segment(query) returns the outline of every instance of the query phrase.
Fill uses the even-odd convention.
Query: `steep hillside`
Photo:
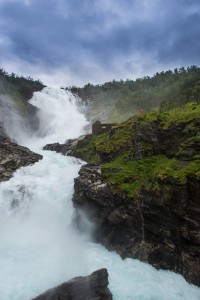
[[[32,164],[43,158],[42,156],[31,151],[27,148],[19,145],[15,142],[16,134],[22,127],[24,131],[26,130],[33,130],[37,128],[38,124],[38,120],[36,115],[37,109],[27,101],[33,96],[33,92],[42,90],[44,86],[41,82],[32,80],[31,78],[18,77],[13,74],[9,75],[0,68],[0,182],[3,181],[9,180],[18,168]]]
[[[145,112],[156,108],[165,111],[175,107],[180,107],[192,100],[196,101],[197,104],[200,103],[200,68],[196,66],[191,66],[186,69],[183,67],[179,69],[170,70],[165,72],[156,73],[152,78],[148,76],[134,80],[128,79],[126,80],[107,82],[101,85],[93,85],[89,83],[82,88],[79,88],[74,86],[67,88],[73,93],[78,95],[82,99],[83,103],[87,108],[88,119],[112,122],[120,122],[138,113],[142,108]]]
[[[79,175],[75,180],[75,193],[73,199],[74,204],[77,209],[76,222],[81,228],[83,224],[82,213],[79,214],[80,209],[86,213],[95,224],[94,233],[95,239],[111,249],[116,251],[123,257],[134,257],[150,263],[158,268],[170,269],[182,274],[188,280],[196,285],[200,285],[200,188],[200,107],[194,103],[190,103],[182,108],[160,113],[148,113],[131,118],[124,122],[116,125],[107,133],[101,134],[91,134],[77,141],[70,141],[64,146],[57,144],[49,148],[84,159],[89,163],[81,168]]]
[[[34,92],[43,90],[44,86],[39,80],[35,81],[29,77],[30,78],[19,77],[13,73],[10,75],[0,68],[0,109],[1,107],[0,116],[0,133],[3,133],[5,130],[5,126],[4,121],[6,114],[8,119],[11,112],[15,112],[25,119],[30,126],[36,126],[37,121],[35,117],[36,110],[34,106],[28,103],[28,100],[32,97]]]

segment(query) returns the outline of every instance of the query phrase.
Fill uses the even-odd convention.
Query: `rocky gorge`
[[[189,113],[186,119],[181,116],[174,122],[172,116],[152,114],[134,117],[122,123],[103,126],[104,130],[83,136],[78,139],[70,139],[64,144],[55,143],[46,145],[44,150],[52,150],[65,155],[77,157],[88,162],[79,172],[79,177],[75,179],[75,191],[73,197],[73,202],[76,210],[74,222],[77,227],[84,232],[85,220],[83,213],[93,222],[92,233],[94,240],[106,246],[109,250],[113,250],[120,254],[122,258],[136,258],[149,263],[158,268],[169,269],[183,274],[188,281],[198,285],[199,247],[199,217],[198,212],[199,194],[199,113],[198,106],[187,109]],[[95,272],[87,277],[79,277],[56,287],[37,297],[36,299],[113,299],[108,289],[108,272],[104,269]],[[52,187],[46,187],[46,182],[50,174],[50,181],[55,178],[53,169],[55,164],[50,165],[52,155],[54,157],[62,171],[58,181],[66,180],[65,158],[51,153],[43,153],[44,173],[40,170],[40,163],[32,168],[40,172],[34,174],[39,189],[34,188],[33,176],[26,187],[19,188],[18,180],[16,183],[16,190],[19,195],[27,188],[31,192],[26,195],[33,195],[34,203],[43,210],[47,211],[51,203],[45,204],[50,198],[54,206],[57,198]],[[1,181],[7,181],[18,168],[37,162],[42,156],[31,151],[27,148],[17,144],[14,139],[9,138],[5,128],[1,126],[0,154],[1,162]],[[20,214],[20,205],[14,200],[10,206],[11,210],[17,207]],[[37,129],[37,122],[33,121],[31,127]],[[47,191],[47,197],[43,197],[43,190]],[[52,91],[53,96],[50,100],[54,102],[55,93]],[[48,95],[51,91],[47,89],[44,93]],[[57,219],[55,214],[51,222]],[[36,108],[34,108],[33,117],[35,116]],[[40,213],[35,216],[37,221]],[[49,169],[49,175],[44,171]],[[23,241],[29,238],[29,233]],[[55,246],[50,242],[50,248]],[[38,196],[41,191],[42,197]],[[80,167],[80,162],[76,162]]]
[[[43,156],[32,151],[28,148],[19,144],[21,140],[18,140],[18,131],[24,130],[26,139],[27,132],[32,137],[39,127],[39,119],[37,115],[38,109],[27,101],[32,96],[34,91],[38,91],[33,88],[29,92],[27,89],[22,111],[16,109],[16,99],[12,98],[12,100],[3,94],[0,100],[1,113],[0,136],[0,182],[7,181],[12,177],[17,170],[23,167],[31,165],[43,159]],[[101,269],[88,276],[82,277],[77,277],[54,288],[34,299],[71,299],[75,300],[88,299],[99,299],[112,300],[112,295],[108,288],[108,273],[106,269]],[[8,206],[10,211],[9,215],[19,215],[20,220],[20,210],[23,216],[23,204],[27,199],[26,216],[31,200],[37,201],[37,196],[32,197],[33,192],[31,188],[34,179],[30,177],[30,181],[27,188],[26,176],[30,176],[29,171],[24,170],[24,174],[26,174],[16,185],[16,195],[15,192],[15,185],[11,179],[12,183],[10,186],[8,181],[9,190],[3,187],[0,193],[1,197],[0,199],[1,209],[4,204]],[[26,233],[21,233],[19,226],[26,219],[24,215],[21,220],[13,226],[16,227],[16,234],[22,237],[22,245],[28,244],[29,237],[26,237]],[[11,243],[15,248],[15,239],[12,232]],[[19,243],[15,251],[20,254],[20,250],[23,252]],[[14,293],[17,298],[17,294],[24,293],[20,289]],[[2,231],[2,238],[10,233],[8,229],[8,233]],[[1,220],[0,227],[5,219],[1,215]],[[17,136],[15,140],[15,127],[19,127],[16,131]],[[27,253],[20,255],[23,260]],[[12,217],[8,227],[12,227]],[[9,196],[13,194],[11,202],[9,203],[10,197]],[[7,118],[6,123],[3,114]],[[41,181],[43,176],[39,175]],[[8,135],[11,131],[12,136]],[[22,170],[18,173],[23,174]],[[3,241],[2,243],[2,249],[4,246]],[[22,128],[22,126],[26,127],[27,124],[27,128]],[[14,227],[11,231],[15,231]],[[32,235],[30,231],[28,235]],[[12,180],[15,180],[16,175]],[[30,214],[28,219],[31,219]]]
[[[62,145],[57,144],[45,146],[49,150],[55,150],[66,155],[73,155],[90,163],[83,166],[79,173],[79,177],[75,179],[73,202],[76,209],[76,223],[80,229],[83,225],[83,219],[82,210],[94,223],[93,235],[96,241],[101,243],[109,249],[114,250],[124,258],[128,257],[135,258],[148,262],[157,268],[172,270],[183,275],[191,283],[200,286],[199,276],[200,270],[200,162],[200,112],[198,106],[184,107],[176,114],[172,112],[160,114],[153,113],[142,116],[134,117],[122,123],[116,125],[107,133],[97,135],[90,134],[81,139]]]

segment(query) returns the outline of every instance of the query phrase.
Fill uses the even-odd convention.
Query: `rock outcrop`
[[[82,167],[79,173],[79,177],[75,179],[75,192],[73,198],[73,202],[76,209],[76,222],[81,229],[82,219],[82,210],[92,220],[95,225],[93,234],[95,239],[105,245],[108,249],[117,251],[123,258],[128,257],[137,258],[150,263],[157,268],[168,269],[180,273],[190,282],[200,286],[200,175],[200,124],[199,119],[188,120],[187,122],[166,123],[159,119],[151,122],[139,122],[135,120],[130,120],[112,128],[107,136],[93,137],[93,149],[99,158],[98,164],[88,164]]]
[[[37,297],[32,300],[87,300],[85,299],[92,300],[112,300],[112,295],[108,288],[108,274],[106,269],[101,269],[88,276],[82,277],[77,277],[52,289],[51,289]]]
[[[58,143],[48,144],[43,147],[43,150],[56,151],[54,152],[60,153],[67,156],[75,156],[75,157],[80,159],[87,160],[90,156],[90,151],[87,150],[89,149],[86,149],[83,154],[82,151],[79,151],[80,148],[88,145],[93,137],[93,135],[91,134],[89,134],[81,136],[77,139],[69,139],[63,144]]]
[[[2,136],[0,142],[0,181],[5,181],[11,178],[13,174],[18,168],[32,164],[42,159],[42,156],[31,151],[27,148],[10,141],[10,139]]]
[[[109,250],[114,250],[124,258],[128,257],[135,258],[148,262],[157,268],[168,269],[172,270],[181,274],[190,282],[200,286],[200,224],[199,220],[200,208],[200,182],[197,178],[189,177],[185,186],[179,186],[169,182],[163,183],[160,191],[148,191],[144,189],[139,196],[140,202],[130,201],[124,192],[114,192],[109,188],[108,184],[103,181],[101,176],[102,172],[100,166],[86,165],[81,168],[78,178],[75,179],[75,192],[73,197],[73,201],[76,208],[76,222],[81,228],[82,224],[82,210],[92,220],[95,225],[94,232],[94,238],[106,246]]]
[[[43,147],[43,150],[56,151],[54,152],[60,153],[64,155],[72,155],[73,153],[73,145],[77,143],[77,140],[75,139],[70,139],[68,140],[67,140],[65,144],[56,143],[48,144]]]
[[[79,177],[75,179],[75,192],[73,198],[73,202],[76,209],[76,224],[81,228],[83,224],[82,215],[82,210],[95,225],[93,233],[95,240],[105,245],[108,249],[117,251],[123,258],[128,257],[137,258],[150,263],[157,268],[168,269],[180,273],[190,282],[200,286],[200,161],[200,128],[199,115],[187,110],[180,111],[179,120],[170,119],[173,115],[166,119],[166,114],[153,115],[146,117],[132,118],[111,128],[108,134],[89,135],[73,145],[71,154],[91,163],[81,167]]]

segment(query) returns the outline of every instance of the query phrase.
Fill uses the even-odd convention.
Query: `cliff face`
[[[152,120],[147,117],[131,119],[126,122],[112,128],[109,134],[90,138],[90,143],[84,146],[74,147],[74,153],[83,155],[86,148],[91,150],[90,161],[98,159],[98,164],[87,164],[81,168],[79,175],[75,180],[75,191],[73,199],[74,205],[77,209],[76,218],[77,223],[81,228],[82,220],[82,210],[95,223],[94,237],[97,241],[102,243],[111,250],[115,250],[123,257],[137,258],[150,263],[155,267],[172,270],[181,274],[190,282],[200,286],[200,159],[200,127],[199,116],[193,114],[185,118],[180,117],[172,121],[160,115]]]
[[[189,281],[200,286],[199,274],[200,270],[200,232],[199,228],[200,206],[200,180],[192,177],[188,178],[185,186],[175,185],[169,182],[162,183],[160,191],[148,191],[144,189],[139,196],[139,202],[129,201],[124,193],[115,193],[111,191],[109,187],[101,178],[101,167],[88,165],[81,168],[80,175],[75,181],[75,193],[73,199],[74,205],[78,209],[76,213],[76,222],[81,228],[82,220],[82,213],[79,214],[79,210],[84,211],[88,217],[95,223],[94,237],[97,241],[102,243],[111,250],[116,250],[123,258],[128,257],[137,258],[150,263],[157,268],[168,269],[172,270],[181,274]]]
[[[187,280],[197,285],[200,285],[199,277],[200,267],[200,233],[199,229],[200,197],[200,179],[189,177],[185,186],[174,185],[167,182],[162,186],[159,192],[143,190],[139,197],[139,203],[131,202],[126,199],[126,195],[122,193],[113,193],[110,189],[108,185],[101,180],[101,167],[88,165],[81,168],[80,175],[75,181],[75,193],[73,199],[76,208],[78,208],[76,215],[76,222],[81,227],[82,219],[82,214],[79,214],[79,210],[83,210],[86,214],[95,224],[94,236],[97,241],[102,243],[111,250],[115,250],[123,257],[130,257],[137,258],[150,263],[157,268],[169,269],[182,274]]]

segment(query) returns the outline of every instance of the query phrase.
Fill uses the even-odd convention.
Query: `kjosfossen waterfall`
[[[91,242],[89,230],[92,225],[87,219],[88,225],[85,229],[85,234],[77,232],[72,225],[73,215],[73,209],[72,200],[74,179],[78,174],[82,162],[72,157],[66,157],[51,151],[43,151],[42,147],[48,143],[59,142],[63,143],[67,139],[79,137],[84,131],[84,127],[87,123],[86,118],[77,110],[76,101],[73,95],[61,89],[46,88],[41,92],[36,92],[30,102],[39,109],[39,130],[33,134],[27,132],[23,126],[17,129],[21,134],[17,134],[19,144],[25,145],[35,152],[43,155],[43,159],[33,165],[19,169],[9,181],[0,183],[0,300],[29,300],[50,288],[70,279],[75,276],[86,275],[100,268],[107,268],[109,273],[109,287],[115,300],[195,300],[200,299],[200,289],[187,283],[181,276],[169,271],[156,270],[151,266],[138,260],[128,259],[123,260],[116,253],[107,251],[103,246]]]

